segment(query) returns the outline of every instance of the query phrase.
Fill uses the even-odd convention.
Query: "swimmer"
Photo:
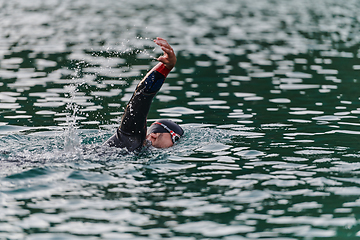
[[[151,145],[157,148],[167,148],[173,146],[180,138],[184,132],[180,126],[171,120],[159,120],[155,122],[147,129],[147,117],[152,100],[163,84],[167,76],[174,67],[177,61],[176,56],[172,48],[166,40],[158,37],[154,41],[163,50],[163,55],[158,58],[159,63],[148,72],[141,82],[137,85],[136,89],[127,105],[119,127],[114,135],[103,144],[112,147],[126,148],[130,152],[141,150],[143,146],[147,146]]]

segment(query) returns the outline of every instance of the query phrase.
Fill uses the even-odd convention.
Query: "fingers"
[[[176,63],[176,56],[174,52],[174,51],[170,45],[165,39],[158,37],[153,41],[159,46],[160,46],[164,54],[157,59],[159,61],[163,63],[170,69],[174,67]]]
[[[171,47],[168,42],[164,39],[159,37],[157,37],[154,41],[156,44],[162,47],[164,47],[171,48]]]
[[[169,48],[165,47],[161,47],[162,51],[165,53],[169,55],[173,55],[174,53],[173,49],[171,47]]]
[[[169,43],[165,40],[165,39],[158,37],[153,41],[158,45],[159,45],[164,52],[168,54],[174,54],[173,50]]]

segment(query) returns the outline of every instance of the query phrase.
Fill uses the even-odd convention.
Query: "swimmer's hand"
[[[175,65],[177,60],[176,57],[176,56],[172,48],[168,42],[165,39],[158,37],[153,41],[160,46],[164,53],[163,55],[156,59],[160,62],[162,62],[165,66],[167,68],[171,70]]]

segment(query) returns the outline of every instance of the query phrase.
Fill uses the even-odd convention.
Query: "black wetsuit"
[[[147,124],[147,117],[153,98],[162,86],[170,70],[166,68],[164,64],[160,63],[147,73],[147,74],[137,86],[135,91],[126,108],[120,125],[115,134],[107,140],[104,144],[112,147],[125,148],[129,151],[139,151],[143,146],[146,138]]]

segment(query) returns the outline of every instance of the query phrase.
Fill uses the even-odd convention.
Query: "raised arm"
[[[154,41],[157,45],[159,45],[163,51],[163,55],[158,58],[159,63],[151,69],[137,86],[135,91],[126,108],[119,129],[118,127],[117,133],[106,142],[109,146],[126,147],[130,152],[142,146],[146,137],[147,121],[147,117],[153,98],[162,86],[167,76],[176,63],[176,57],[172,48],[165,39],[157,37]]]

